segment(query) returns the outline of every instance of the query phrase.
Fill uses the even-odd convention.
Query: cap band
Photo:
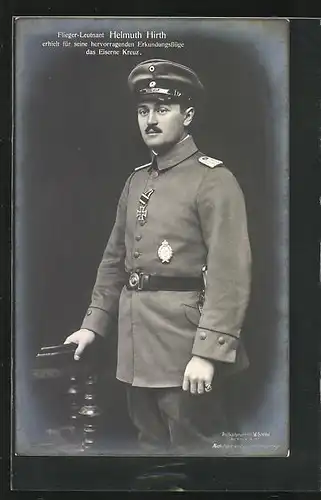
[[[142,95],[151,94],[160,94],[175,97],[180,97],[184,95],[179,90],[173,89],[168,89],[156,87],[151,87],[153,88],[143,88],[138,90],[138,93]]]

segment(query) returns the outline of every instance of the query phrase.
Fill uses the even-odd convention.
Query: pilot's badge
[[[173,255],[173,251],[167,240],[164,240],[160,246],[158,250],[158,255],[162,263],[169,263]]]

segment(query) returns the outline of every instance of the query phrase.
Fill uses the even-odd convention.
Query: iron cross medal
[[[141,225],[145,224],[147,217],[147,205],[154,191],[153,187],[140,196],[139,203],[139,207],[136,211],[136,215],[137,219]]]
[[[140,223],[142,225],[146,222],[147,216],[147,208],[142,205],[137,209],[136,213],[137,219]]]
[[[173,251],[167,240],[163,240],[163,241],[159,248],[158,249],[158,255],[162,263],[169,263],[173,255]]]

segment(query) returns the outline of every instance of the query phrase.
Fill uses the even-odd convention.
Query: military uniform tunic
[[[157,170],[148,166],[134,170],[127,180],[119,200],[115,223],[98,269],[90,306],[81,326],[103,336],[108,334],[113,316],[118,313],[118,348],[117,379],[135,386],[148,387],[172,387],[181,386],[186,365],[193,355],[211,359],[219,370],[229,372],[244,368],[247,363],[247,357],[240,339],[242,325],[249,299],[251,275],[251,253],[247,225],[246,208],[242,191],[235,177],[222,163],[204,156],[198,149],[192,137],[188,136],[164,155],[156,157]],[[145,273],[171,277],[199,277],[204,264],[207,264],[207,283],[204,303],[201,312],[197,306],[199,291],[148,291],[130,290],[126,288],[127,272],[138,270]],[[140,195],[150,189],[154,190],[147,205],[147,217],[144,225],[137,218]],[[162,262],[158,254],[158,250],[164,239],[170,246],[173,253],[169,262]]]

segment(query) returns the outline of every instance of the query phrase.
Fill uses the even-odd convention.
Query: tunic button
[[[88,316],[92,314],[92,310],[90,308],[87,312],[87,316]]]
[[[154,171],[151,173],[151,177],[154,179],[157,178],[159,174],[158,171]]]
[[[140,256],[140,252],[136,250],[134,253],[134,257],[137,258]]]
[[[201,333],[200,331],[200,338],[201,340],[205,340],[207,338],[207,334],[206,333],[202,331]]]
[[[136,235],[135,238],[136,241],[140,241],[142,237],[141,235]]]
[[[218,339],[218,343],[221,345],[225,344],[225,341],[224,337],[219,337]]]

